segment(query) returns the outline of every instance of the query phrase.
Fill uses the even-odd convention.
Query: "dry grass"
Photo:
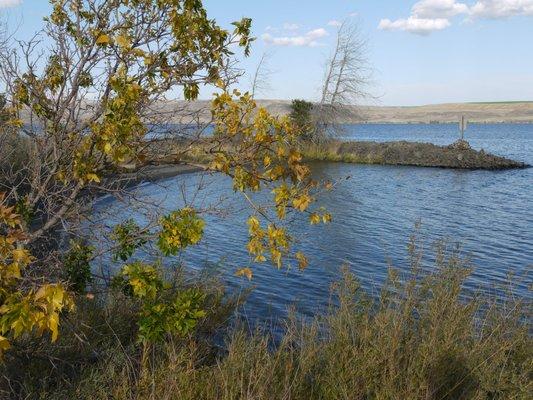
[[[379,299],[368,297],[352,274],[346,271],[343,279],[334,289],[337,301],[328,314],[306,323],[290,318],[284,338],[274,347],[268,334],[257,332],[252,334],[238,329],[231,329],[222,352],[211,345],[215,330],[206,330],[186,340],[170,339],[152,349],[147,363],[141,365],[138,348],[127,333],[131,323],[125,306],[113,323],[114,336],[104,329],[101,337],[107,338],[98,345],[99,356],[90,361],[78,361],[73,368],[56,376],[52,386],[43,373],[27,374],[19,392],[22,398],[79,399],[367,399],[527,399],[531,392],[533,372],[533,345],[529,330],[530,309],[515,301],[480,295],[463,299],[462,285],[470,272],[456,252],[439,247],[434,265],[430,272],[423,272],[421,258],[413,245],[411,273],[401,278],[393,269]],[[59,345],[67,350],[72,344],[65,338]]]

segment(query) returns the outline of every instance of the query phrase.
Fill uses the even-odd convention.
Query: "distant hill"
[[[343,123],[457,123],[461,115],[465,115],[469,122],[486,123],[518,123],[522,122],[533,123],[533,102],[494,102],[492,103],[456,103],[415,106],[375,106],[347,107],[353,109],[352,117],[346,117]],[[201,120],[207,120],[210,116],[208,101],[198,101],[187,105],[183,102],[173,102],[165,105],[165,108],[178,108],[185,107],[190,112],[197,112],[202,116]],[[258,100],[258,104],[265,107],[274,115],[282,115],[290,112],[290,100]]]
[[[460,116],[463,115],[471,122],[486,123],[517,123],[522,122],[533,123],[533,102],[496,102],[492,103],[456,103],[431,105],[408,107],[365,107],[360,110],[364,121],[378,123],[378,122],[399,123],[427,123],[436,122],[441,123],[458,122]]]

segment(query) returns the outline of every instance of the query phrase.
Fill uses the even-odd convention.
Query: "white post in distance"
[[[466,120],[464,115],[462,115],[459,123],[460,127],[461,136],[461,140],[464,140],[464,132],[467,128],[467,120]]]

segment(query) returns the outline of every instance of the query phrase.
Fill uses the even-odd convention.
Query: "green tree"
[[[314,128],[314,125],[312,117],[313,105],[312,103],[305,100],[296,99],[292,101],[291,106],[290,118],[303,133],[304,131],[304,135],[309,138],[312,136],[312,132]]]

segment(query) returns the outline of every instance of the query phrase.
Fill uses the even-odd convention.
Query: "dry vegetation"
[[[477,151],[470,148],[467,142],[463,142],[464,146],[457,146],[457,142],[448,146],[440,146],[429,143],[408,142],[404,141],[380,143],[376,142],[349,142],[332,141],[319,146],[309,145],[303,146],[303,154],[310,161],[322,161],[343,162],[361,164],[399,165],[467,169],[482,169],[493,170],[515,168],[526,168],[526,164],[490,154],[483,151]]]
[[[7,397],[59,399],[306,399],[527,399],[531,389],[533,344],[528,333],[529,305],[512,300],[512,287],[507,288],[506,299],[475,295],[467,301],[462,294],[462,284],[471,271],[455,250],[446,250],[443,245],[437,246],[435,265],[429,266],[413,240],[410,244],[411,268],[409,275],[402,276],[392,269],[379,299],[369,297],[352,274],[346,272],[343,280],[332,288],[336,299],[329,313],[310,322],[301,322],[295,317],[288,322],[285,336],[274,347],[268,332],[251,334],[239,328],[225,328],[235,301],[224,301],[221,287],[213,281],[204,281],[203,287],[210,295],[209,313],[193,335],[185,339],[170,339],[155,347],[148,358],[142,359],[135,347],[133,331],[135,315],[129,303],[121,296],[86,303],[80,311],[80,318],[71,321],[84,329],[83,341],[72,338],[67,330],[56,347],[27,342],[26,353],[9,354],[10,368],[3,371],[3,394]],[[214,344],[224,331],[227,343],[222,350]],[[36,349],[37,353],[29,359],[26,354]],[[95,305],[107,301],[103,307]]]

